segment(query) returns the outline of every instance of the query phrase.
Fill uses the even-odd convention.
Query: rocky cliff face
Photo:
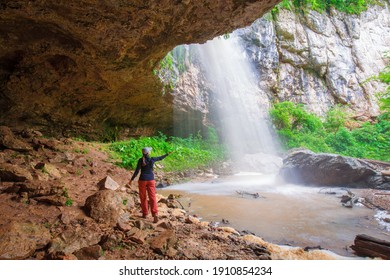
[[[24,0],[12,1],[6,0],[0,2],[0,123],[12,126],[37,126],[42,130],[66,134],[94,131],[103,123],[110,125],[123,124],[132,128],[152,131],[156,128],[166,130],[172,126],[172,109],[170,95],[162,96],[160,83],[151,72],[167,52],[179,44],[201,42],[243,26],[247,26],[276,4],[279,0],[263,0],[195,1],[187,0],[167,1],[129,1],[115,0],[93,1],[88,0],[76,1],[30,1]]]
[[[269,99],[262,102],[266,104],[274,100],[303,103],[307,109],[321,116],[335,104],[348,104],[356,116],[368,117],[377,115],[379,111],[375,94],[384,89],[383,85],[375,81],[366,81],[371,77],[378,74],[384,67],[386,63],[384,52],[389,51],[390,41],[390,15],[389,2],[385,0],[381,5],[371,7],[360,15],[346,15],[334,10],[323,14],[311,10],[306,13],[283,10],[255,21],[250,27],[238,30],[234,34],[240,36],[248,58],[256,65],[262,97]],[[207,87],[207,81],[202,80],[201,71],[195,69],[197,64],[195,60],[179,78],[174,93],[180,108],[185,108],[186,104],[194,104],[197,111],[207,115],[210,96],[204,95],[209,91]]]

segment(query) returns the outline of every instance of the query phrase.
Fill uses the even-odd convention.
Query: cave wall
[[[2,0],[0,7],[0,124],[17,128],[30,127],[38,128],[47,133],[58,135],[88,135],[92,138],[99,135],[105,125],[114,126],[119,125],[128,126],[130,135],[157,131],[169,131],[172,127],[173,112],[171,94],[161,94],[162,84],[152,71],[167,52],[178,45],[200,42],[250,24],[279,2],[279,0],[226,0],[203,1],[180,0],[142,1],[106,0],[94,1],[90,0],[14,1]]]

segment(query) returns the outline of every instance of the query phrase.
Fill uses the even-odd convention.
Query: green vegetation
[[[153,148],[151,156],[158,156],[163,155],[169,152],[174,152],[161,162],[165,171],[180,171],[210,166],[215,162],[221,161],[224,157],[225,151],[218,143],[218,138],[214,129],[210,129],[208,139],[203,139],[200,135],[187,137],[189,138],[168,137],[160,133],[160,135],[152,137],[142,137],[138,139],[131,139],[127,141],[111,143],[110,147],[110,151],[114,153],[113,157],[122,159],[119,165],[128,169],[135,169],[139,158],[142,156],[141,151],[143,147],[151,147]]]
[[[186,61],[193,59],[193,53],[190,46],[181,45],[176,47],[172,50],[160,61],[155,69],[153,69],[153,74],[159,77],[162,82],[163,82],[164,86],[162,93],[165,94],[165,93],[173,91],[178,80],[179,76],[187,70]]]
[[[273,121],[282,142],[286,148],[291,148],[300,147],[307,148],[315,152],[326,152],[335,153],[347,156],[390,161],[390,119],[387,112],[378,117],[375,123],[366,122],[361,124],[359,128],[351,129],[347,128],[346,124],[351,121],[345,109],[339,106],[335,107],[328,112],[326,117],[323,121],[317,116],[311,113],[307,112],[301,104],[294,104],[291,102],[281,102],[274,105],[270,112]]]
[[[273,12],[277,12],[280,9],[285,9],[292,10],[294,9],[302,11],[309,10],[314,10],[321,13],[321,12],[328,11],[332,8],[334,8],[342,12],[349,14],[359,14],[367,9],[369,5],[376,3],[372,0],[284,0],[278,4],[273,10]]]
[[[63,190],[63,194],[62,194],[66,199],[65,206],[71,206],[73,205],[73,201],[69,196],[67,188],[64,188]]]
[[[380,98],[380,102],[381,110],[382,110],[388,114],[390,113],[390,62],[389,62],[386,67],[382,70],[376,78],[379,81],[386,84],[387,86],[384,92],[379,93],[378,96]],[[390,53],[388,52],[389,53],[385,53],[385,57],[387,57],[390,61]]]

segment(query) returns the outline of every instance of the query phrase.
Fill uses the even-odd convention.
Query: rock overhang
[[[161,93],[162,85],[152,71],[169,50],[180,44],[201,43],[220,35],[250,24],[279,2],[279,0],[241,0],[195,1],[187,0],[167,1],[92,1],[88,0],[78,1],[6,1],[0,3],[0,111],[0,123],[14,127],[27,126],[39,127],[45,132],[59,135],[86,134],[97,136],[103,125],[122,125],[132,128],[133,132],[137,129],[170,131],[173,121],[172,96]]]

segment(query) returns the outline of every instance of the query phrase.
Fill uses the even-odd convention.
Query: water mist
[[[216,102],[211,108],[215,108],[222,139],[227,146],[232,160],[235,164],[237,171],[247,171],[268,172],[276,171],[281,164],[281,160],[275,156],[278,148],[277,140],[273,137],[272,132],[267,121],[268,117],[268,97],[263,94],[258,85],[258,80],[255,69],[240,44],[240,38],[234,33],[227,39],[220,37],[214,39],[196,47],[203,70],[210,87],[209,96]]]

